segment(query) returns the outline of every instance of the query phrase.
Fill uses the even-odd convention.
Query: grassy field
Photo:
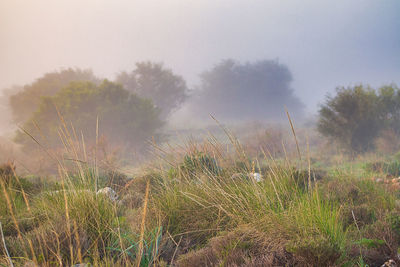
[[[231,144],[221,143],[212,137],[203,142],[188,142],[169,151],[159,148],[156,160],[135,171],[134,178],[117,169],[99,167],[98,159],[88,159],[78,153],[84,144],[69,143],[62,158],[54,158],[58,163],[58,174],[51,177],[38,177],[30,175],[17,175],[12,164],[5,164],[0,169],[0,216],[2,240],[0,247],[0,266],[69,266],[85,262],[89,266],[379,266],[390,259],[396,261],[400,239],[400,200],[398,181],[393,179],[399,176],[400,162],[394,157],[371,156],[352,159],[342,155],[328,155],[307,148],[283,152],[278,156],[262,149],[252,154],[227,132]],[[109,195],[96,193],[99,188],[110,187],[118,194],[118,200],[110,199]]]

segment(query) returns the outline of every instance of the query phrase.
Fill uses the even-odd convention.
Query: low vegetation
[[[64,159],[73,158],[73,147],[59,159],[59,175],[46,178],[17,175],[14,163],[7,163],[1,167],[0,221],[4,242],[0,247],[1,264],[54,266],[59,265],[68,266],[81,263],[97,266],[321,266],[378,266],[391,259],[398,260],[397,253],[400,242],[400,201],[398,191],[391,183],[382,182],[398,175],[396,156],[365,164],[365,159],[358,159],[350,169],[347,165],[322,164],[304,156],[301,161],[297,158],[272,158],[265,150],[260,151],[264,158],[246,156],[246,147],[242,147],[236,139],[229,135],[232,142],[228,151],[226,145],[212,141],[198,144],[190,143],[185,150],[160,153],[158,159],[133,177],[124,174],[119,170],[101,169],[96,162],[77,160],[72,164]],[[117,193],[118,199],[113,199],[109,195],[96,193],[102,187],[109,187]]]

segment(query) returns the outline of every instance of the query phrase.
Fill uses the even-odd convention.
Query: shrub
[[[344,88],[337,88],[335,97],[328,96],[324,105],[322,105],[319,111],[318,131],[325,136],[330,138],[338,142],[346,148],[354,152],[363,152],[374,149],[374,143],[376,138],[382,130],[393,130],[398,133],[400,125],[399,111],[400,105],[400,91],[398,87],[394,85],[390,86],[384,86],[375,91],[373,88],[360,85],[359,86]]]

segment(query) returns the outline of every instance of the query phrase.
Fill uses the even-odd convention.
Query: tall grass
[[[360,179],[345,170],[327,175],[318,181],[313,175],[308,145],[306,157],[273,159],[267,151],[261,151],[265,158],[249,158],[240,142],[226,130],[230,144],[220,143],[213,137],[201,144],[191,142],[172,154],[162,152],[154,166],[132,180],[121,179],[119,201],[112,201],[105,195],[97,194],[97,189],[108,174],[100,169],[97,156],[90,160],[83,137],[78,139],[74,129],[64,123],[59,135],[65,145],[63,157],[47,152],[50,158],[59,164],[58,180],[50,188],[30,191],[26,182],[14,173],[11,178],[12,182],[5,183],[6,179],[0,179],[1,187],[0,217],[5,233],[4,245],[0,250],[6,265],[10,260],[17,265],[30,261],[40,266],[69,265],[80,263],[88,263],[98,266],[205,266],[229,266],[233,265],[262,266],[330,266],[373,262],[372,252],[377,253],[382,257],[375,261],[384,260],[396,250],[400,234],[392,229],[399,229],[400,213],[396,205],[397,193],[388,191],[386,187],[367,179]],[[301,156],[301,144],[296,136],[296,150]],[[257,171],[262,177],[261,181],[255,179]],[[362,245],[373,244],[373,248]]]
[[[64,146],[65,153],[61,157],[41,144],[37,143],[48,155],[50,160],[57,162],[59,171],[57,181],[54,186],[27,196],[18,176],[14,173],[9,177],[0,177],[2,193],[0,220],[12,220],[7,225],[5,242],[11,257],[11,262],[22,264],[27,261],[39,266],[66,266],[78,263],[90,263],[96,266],[111,262],[121,265],[130,265],[137,261],[139,266],[148,266],[140,260],[148,256],[148,247],[143,245],[148,237],[144,219],[146,215],[147,203],[143,208],[143,216],[142,229],[140,236],[136,234],[126,220],[124,207],[113,201],[106,195],[96,193],[99,183],[99,165],[95,156],[92,164],[88,159],[84,139],[79,140],[73,127],[68,127],[63,120],[63,127],[59,129],[60,137]],[[132,255],[128,248],[131,242],[140,242],[141,249]],[[30,225],[24,226],[22,215],[31,219]],[[0,249],[1,254],[6,251],[5,247]],[[157,254],[152,260],[153,263],[157,258]],[[7,184],[3,181],[11,181]],[[145,202],[149,201],[147,196]]]
[[[263,181],[258,182],[252,177],[245,163],[242,168],[223,168],[223,171],[213,172],[226,159],[215,156],[211,158],[217,167],[210,167],[209,161],[203,161],[204,154],[200,154],[197,150],[192,150],[192,154],[186,155],[191,161],[184,160],[182,165],[174,166],[175,170],[163,173],[164,179],[160,190],[154,195],[155,205],[159,212],[164,215],[167,230],[174,236],[185,235],[194,245],[205,244],[213,237],[225,231],[233,231],[238,228],[250,226],[260,232],[267,233],[276,238],[276,244],[283,244],[300,258],[319,264],[333,263],[345,253],[346,239],[346,233],[341,222],[338,203],[321,198],[319,190],[310,186],[303,187],[309,181],[300,181],[291,167],[282,166],[279,162],[266,158],[270,166],[262,173]],[[244,154],[238,141],[233,141],[241,160]],[[171,180],[171,172],[177,176],[181,175],[185,178],[178,183],[175,179]],[[221,155],[221,153],[208,151],[204,152],[208,155]],[[191,171],[182,173],[181,169],[190,169]],[[304,176],[299,179],[310,179]],[[194,162],[198,164],[188,164]]]

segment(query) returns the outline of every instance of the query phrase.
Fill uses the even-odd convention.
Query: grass
[[[250,178],[239,181],[232,180],[228,177],[218,176],[210,176],[208,180],[199,182],[195,180],[190,182],[164,185],[162,193],[156,195],[156,205],[165,218],[165,223],[169,232],[174,235],[184,234],[196,246],[206,243],[209,239],[224,231],[233,231],[238,228],[246,226],[263,233],[268,233],[276,238],[275,243],[280,244],[286,244],[289,251],[317,264],[332,263],[344,253],[346,235],[339,217],[339,205],[332,201],[321,199],[319,191],[315,188],[307,190],[299,187],[291,173],[284,169],[277,168],[266,174],[264,182],[256,182]],[[328,247],[331,252],[331,256],[326,256]],[[311,243],[303,243],[308,239]],[[329,259],[322,258],[323,255]]]
[[[7,265],[11,262],[16,266],[28,263],[44,266],[66,266],[85,262],[95,266],[365,266],[381,265],[390,258],[398,260],[396,256],[400,241],[400,220],[399,193],[384,184],[377,183],[369,178],[386,174],[387,169],[371,169],[362,159],[354,164],[331,165],[318,163],[324,170],[314,170],[308,151],[302,160],[283,157],[276,159],[269,156],[268,151],[260,151],[264,158],[249,158],[238,140],[226,132],[231,142],[229,149],[212,138],[203,144],[189,143],[186,148],[172,153],[160,153],[159,158],[154,164],[132,179],[116,170],[102,170],[96,159],[91,164],[85,152],[84,144],[65,138],[66,150],[65,158],[54,159],[59,163],[59,173],[55,179],[49,180],[18,176],[9,170],[13,165],[3,166],[1,171],[0,218],[5,242],[0,248],[0,265]],[[96,194],[96,187],[111,186],[120,197],[117,201],[110,200],[107,196]],[[301,155],[300,143],[296,138],[295,152]],[[254,172],[260,173],[263,178],[260,182],[254,179]],[[72,132],[60,136],[76,136]]]

